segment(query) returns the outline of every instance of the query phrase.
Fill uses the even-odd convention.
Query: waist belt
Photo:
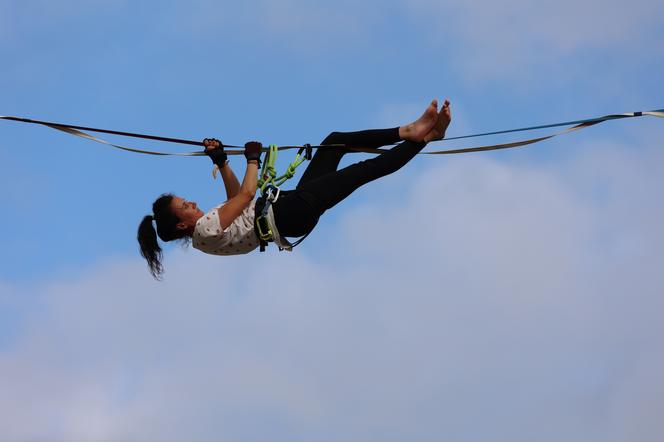
[[[258,198],[255,207],[255,215],[254,230],[259,239],[260,251],[264,253],[268,242],[275,242],[280,250],[286,250],[291,251],[293,246],[289,241],[279,235],[271,205],[279,199],[280,191],[276,186],[268,185],[264,190],[262,196]]]
[[[258,198],[255,207],[255,213],[254,230],[259,240],[260,251],[264,252],[269,242],[273,242],[278,246],[280,251],[285,250],[290,251],[304,240],[308,236],[310,232],[306,234],[293,243],[291,243],[285,238],[279,234],[271,205],[279,198],[280,193],[278,188],[270,185],[265,190],[262,196]]]

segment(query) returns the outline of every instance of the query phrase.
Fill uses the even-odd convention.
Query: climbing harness
[[[286,238],[280,236],[278,233],[271,208],[274,203],[278,200],[281,192],[279,187],[289,179],[293,177],[298,166],[302,164],[305,160],[310,160],[312,156],[312,150],[310,145],[305,144],[298,152],[295,158],[290,164],[284,174],[278,177],[275,165],[279,150],[277,145],[270,145],[266,154],[257,187],[261,191],[261,195],[257,201],[256,205],[255,220],[255,229],[260,241],[260,251],[264,252],[268,242],[275,242],[281,251],[286,250],[290,251],[304,240],[309,234],[305,235],[294,243],[290,243]]]

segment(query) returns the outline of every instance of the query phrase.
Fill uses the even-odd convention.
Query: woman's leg
[[[332,147],[318,149],[294,191],[288,192],[277,200],[273,207],[277,224],[277,228],[282,236],[293,237],[305,235],[314,228],[320,216],[325,210],[322,205],[312,193],[303,189],[309,184],[324,176],[336,173],[340,160],[348,150],[341,148]],[[354,132],[333,132],[320,144],[338,144],[376,148],[400,141],[399,127],[389,129],[377,129]]]
[[[374,158],[356,163],[339,170],[334,171],[300,184],[296,190],[288,192],[274,203],[273,208],[278,230],[282,236],[295,237],[305,235],[313,229],[324,212],[345,198],[362,185],[398,170],[417,154],[427,144],[405,141]]]
[[[334,132],[327,136],[320,145],[338,144],[375,148],[400,142],[399,127],[390,129],[377,129],[352,132]],[[300,188],[306,183],[314,179],[335,171],[336,171],[340,161],[343,156],[348,150],[340,147],[318,148],[296,188]]]
[[[333,153],[329,150],[322,149],[317,152],[319,159],[316,166],[309,172],[309,167],[295,190],[277,201],[274,206],[277,227],[283,236],[301,236],[311,231],[322,214],[345,198],[362,185],[398,170],[414,157],[430,141],[443,138],[450,121],[449,103],[447,99],[441,111],[437,113],[437,101],[434,100],[420,119],[411,124],[394,129],[391,136],[412,141],[405,141],[376,157],[351,165],[340,170],[336,170],[344,151]],[[333,133],[325,140],[332,144],[355,144],[355,139],[351,142],[343,140],[345,134]],[[370,142],[376,138],[362,139],[362,143]],[[369,131],[365,131],[365,135],[376,135]],[[384,144],[390,144],[395,141],[385,141]],[[386,139],[391,140],[385,131]]]
[[[356,189],[369,182],[397,171],[425,147],[425,142],[404,141],[391,149],[373,158],[350,165],[340,170],[332,172],[311,180],[298,187],[299,191],[309,193],[320,216],[323,212],[331,208],[351,194]]]

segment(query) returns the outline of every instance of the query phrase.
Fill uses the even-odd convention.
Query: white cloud
[[[653,408],[660,406],[662,352],[660,344],[664,277],[658,270],[664,244],[661,226],[662,152],[646,146],[607,145],[582,147],[568,162],[546,167],[503,163],[478,154],[432,162],[408,187],[407,198],[347,209],[336,226],[323,221],[317,233],[293,254],[267,254],[227,259],[175,251],[167,256],[167,278],[164,284],[153,283],[140,260],[103,263],[89,274],[50,283],[37,290],[43,303],[32,309],[15,342],[0,354],[0,422],[5,440],[259,440],[518,440],[655,441],[664,429]],[[404,177],[402,173],[371,185],[373,193]],[[30,291],[13,288],[10,296],[18,300]]]
[[[205,48],[200,56],[236,59],[229,47],[247,47],[244,53],[237,56],[240,64],[275,53],[283,54],[290,64],[301,61],[297,56],[315,64],[317,59],[330,59],[329,70],[335,69],[335,61],[362,55],[382,60],[388,55],[394,57],[394,63],[421,64],[437,70],[454,71],[470,84],[491,80],[498,82],[509,78],[526,88],[545,78],[554,87],[563,84],[582,84],[586,90],[603,91],[626,78],[625,73],[649,63],[662,61],[655,32],[661,27],[664,10],[661,1],[649,0],[631,3],[595,0],[580,2],[565,0],[554,2],[521,0],[466,2],[419,0],[376,2],[325,1],[311,2],[300,0],[235,2],[204,0],[164,5],[156,12],[131,9],[126,1],[108,0],[93,2],[68,1],[66,6],[40,0],[6,8],[5,19],[10,25],[0,30],[12,45],[20,44],[28,35],[36,35],[53,26],[83,25],[86,20],[97,21],[100,13],[122,16],[129,14],[145,16],[145,30],[133,41],[138,45],[158,45],[173,38],[192,48]],[[134,29],[134,22],[128,22],[126,32]],[[340,75],[353,75],[345,69]],[[356,69],[366,69],[361,62]]]
[[[624,68],[628,61],[639,54],[659,57],[658,46],[653,43],[657,30],[661,28],[664,9],[662,2],[651,0],[627,3],[616,0],[591,0],[582,2],[566,0],[552,2],[520,0],[467,2],[445,2],[426,0],[411,0],[405,3],[418,19],[422,20],[439,47],[455,53],[453,66],[458,66],[471,82],[500,77],[527,79],[530,85],[536,72],[545,72],[549,82],[555,76],[565,79],[573,78],[583,68],[583,63],[574,63],[575,69],[571,71],[569,61],[574,57],[586,57],[599,51],[603,54],[604,66],[594,65],[593,79],[600,80],[608,74],[597,70],[610,71]]]

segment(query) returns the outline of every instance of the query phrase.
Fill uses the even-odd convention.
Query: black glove
[[[224,150],[223,144],[218,140],[214,138],[209,139],[207,137],[203,142],[206,148],[205,151],[206,155],[209,156],[213,163],[217,165],[220,168],[224,166],[227,160],[227,155]]]
[[[254,160],[258,160],[258,165],[260,168],[261,162],[260,158],[262,151],[262,144],[256,141],[246,142],[245,147],[244,154],[247,160],[247,161]]]

